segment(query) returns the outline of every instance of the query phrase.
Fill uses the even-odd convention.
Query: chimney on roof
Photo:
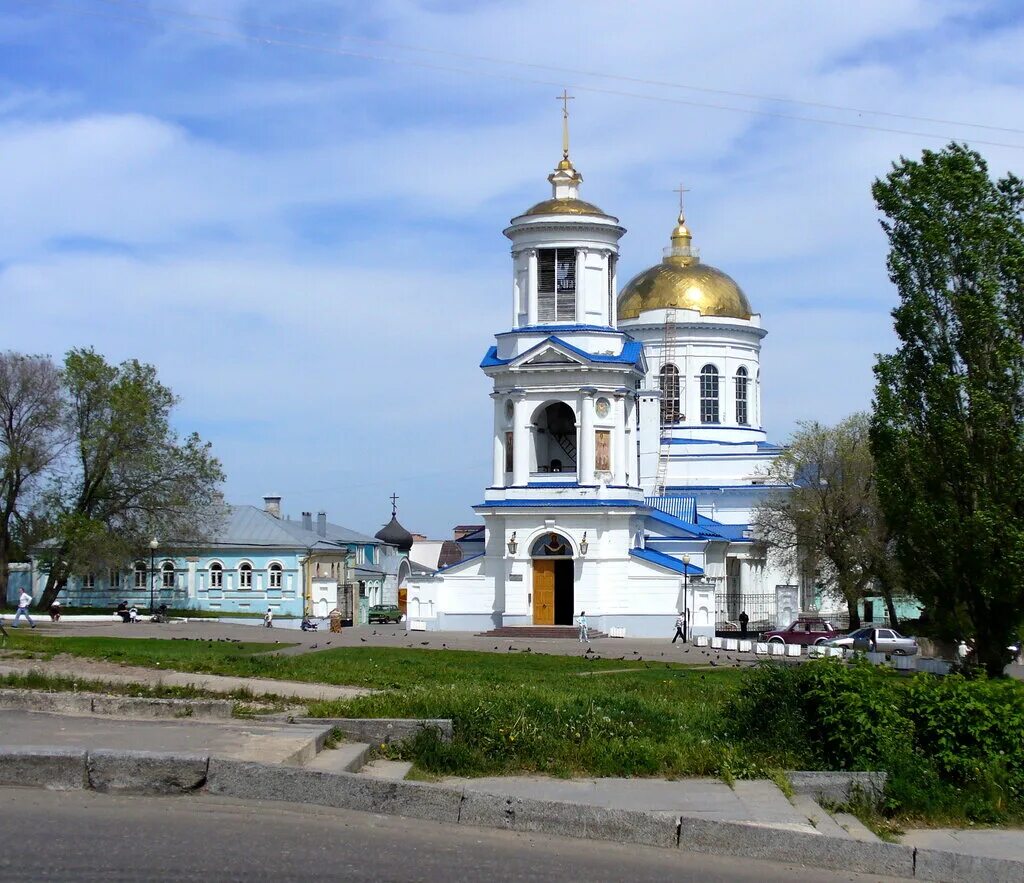
[[[264,511],[279,519],[281,518],[281,495],[266,495],[263,497],[264,503]]]
[[[322,511],[317,514],[317,534],[326,538],[327,528],[327,517],[325,512]]]
[[[304,530],[311,531],[312,529],[312,516],[310,512],[302,512],[302,527]]]

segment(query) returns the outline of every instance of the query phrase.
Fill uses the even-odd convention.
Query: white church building
[[[765,330],[742,290],[728,275],[700,261],[681,211],[662,261],[636,276],[619,291],[616,270],[623,227],[616,218],[578,196],[582,177],[570,161],[566,136],[561,160],[550,177],[553,195],[512,219],[504,234],[512,242],[512,328],[498,333],[480,366],[493,383],[492,475],[481,502],[473,507],[486,526],[476,543],[465,543],[463,560],[428,576],[413,576],[408,583],[408,624],[413,628],[484,631],[501,628],[569,625],[584,610],[592,630],[639,636],[671,636],[677,614],[686,611],[692,635],[710,635],[747,613],[751,630],[789,623],[798,613],[797,579],[766,560],[747,525],[761,495],[779,490],[766,484],[765,468],[780,449],[768,441],[762,424],[760,353]]]

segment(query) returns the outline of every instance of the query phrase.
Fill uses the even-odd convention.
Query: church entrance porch
[[[533,564],[533,624],[539,626],[564,625],[569,626],[573,625],[574,609],[574,565],[569,545],[564,538],[555,533],[550,533],[537,540],[532,550]]]

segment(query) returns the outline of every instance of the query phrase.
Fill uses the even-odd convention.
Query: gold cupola
[[[519,217],[546,215],[586,215],[612,218],[597,206],[578,197],[579,186],[583,180],[582,175],[575,168],[569,156],[568,102],[572,97],[564,93],[559,98],[563,104],[562,158],[548,178],[552,186],[552,198],[539,202],[524,212]]]
[[[617,302],[618,321],[637,319],[643,312],[662,309],[687,309],[699,311],[700,315],[726,317],[750,320],[752,313],[751,305],[740,287],[731,277],[714,267],[701,263],[698,253],[692,246],[692,236],[681,210],[670,238],[671,246],[667,248],[662,262],[642,272],[629,281],[620,292]]]

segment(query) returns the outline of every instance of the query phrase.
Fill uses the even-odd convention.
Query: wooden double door
[[[536,559],[533,563],[533,624],[538,625],[573,625],[573,561],[569,559]]]

